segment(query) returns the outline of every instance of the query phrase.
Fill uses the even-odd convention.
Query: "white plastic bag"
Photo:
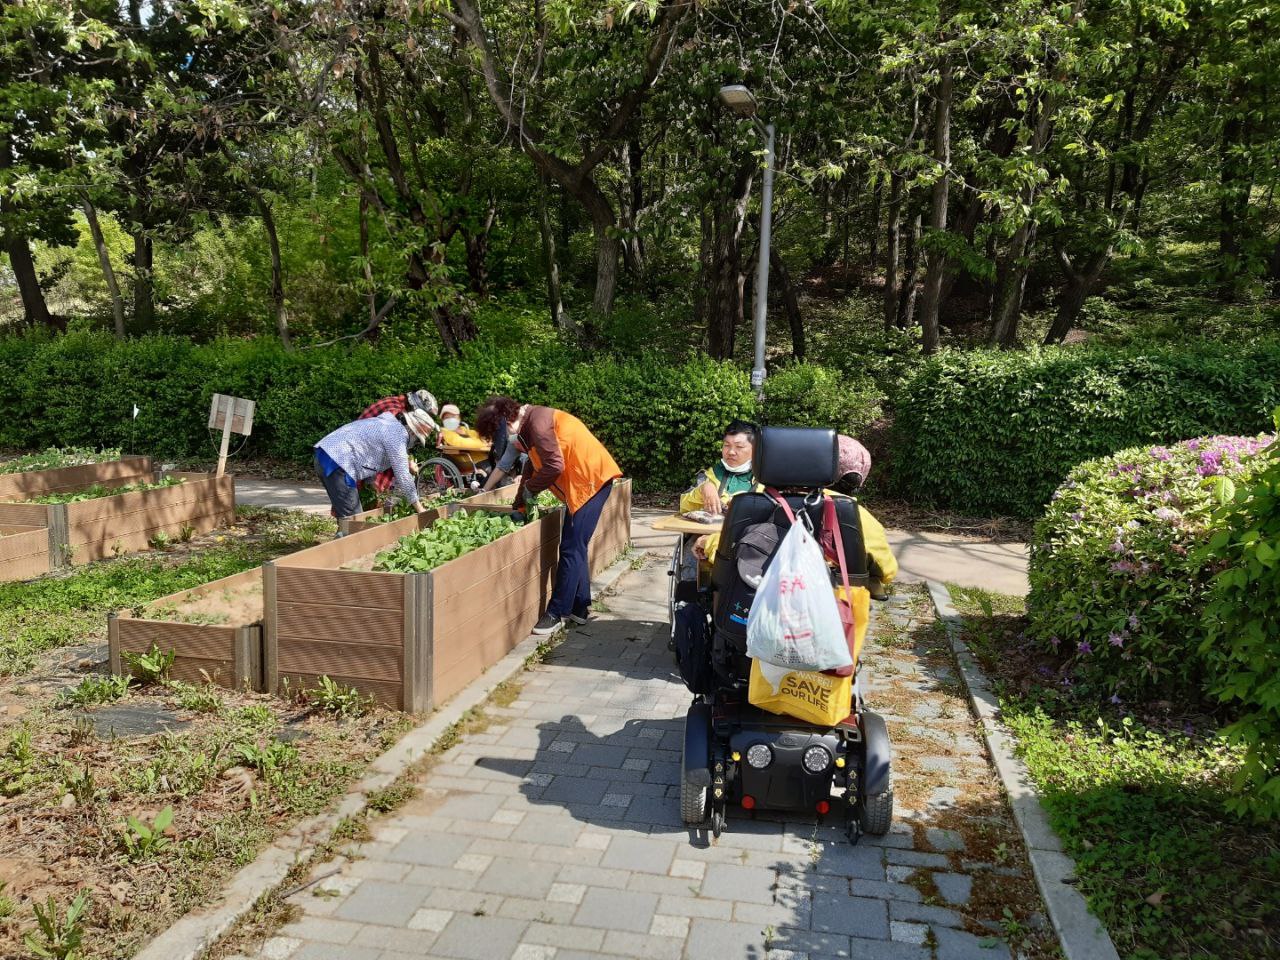
[[[747,624],[747,652],[750,657],[778,666],[798,670],[822,671],[850,667],[852,662],[843,626],[821,549],[803,522],[795,522],[785,536],[763,577],[752,603]]]

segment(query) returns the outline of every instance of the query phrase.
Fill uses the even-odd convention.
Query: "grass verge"
[[[1019,740],[1019,752],[1040,789],[1055,829],[1077,864],[1081,892],[1109,932],[1121,956],[1135,960],[1206,958],[1225,960],[1280,957],[1280,826],[1244,822],[1227,811],[1228,782],[1239,755],[1215,735],[1212,718],[1169,709],[1168,704],[1090,704],[1045,678],[1051,674],[1021,639],[1026,619],[1023,599],[952,586],[953,602],[962,615],[966,641],[996,686],[1003,720]]]

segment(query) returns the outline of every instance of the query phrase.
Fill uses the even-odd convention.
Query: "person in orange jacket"
[[[606,448],[579,419],[566,412],[549,407],[518,403],[510,397],[494,396],[478,409],[474,427],[480,436],[491,441],[499,429],[507,429],[510,442],[529,457],[514,501],[518,508],[544,490],[550,490],[567,507],[567,517],[562,528],[556,582],[545,613],[533,629],[534,635],[548,635],[561,628],[566,617],[579,625],[588,621],[591,602],[590,573],[587,556],[589,543],[613,487],[613,481],[623,474]]]

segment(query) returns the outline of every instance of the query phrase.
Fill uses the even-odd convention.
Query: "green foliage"
[[[426,572],[518,529],[517,525],[506,515],[481,511],[470,513],[463,509],[452,516],[440,519],[427,529],[401,538],[394,546],[378,554],[374,567],[378,571],[401,573]]]
[[[109,488],[101,484],[96,484],[81,491],[47,494],[29,498],[28,502],[46,504],[75,503],[135,492],[167,488],[182,484],[185,480],[175,477],[166,477],[157,482],[140,482],[113,488]]]
[[[1223,733],[1245,749],[1245,759],[1232,781],[1237,794],[1232,803],[1234,809],[1260,817],[1280,818],[1280,669],[1280,447],[1271,446],[1265,467],[1251,481],[1241,485],[1218,518],[1222,528],[1212,536],[1206,552],[1210,563],[1222,568],[1215,576],[1204,612],[1205,641],[1200,651],[1214,667],[1213,693],[1230,706],[1236,719]]]
[[[290,744],[272,740],[264,745],[256,743],[243,743],[237,746],[231,755],[235,760],[255,770],[264,777],[270,777],[295,765],[299,757],[297,749]]]
[[[785,366],[770,373],[765,385],[766,421],[770,424],[836,428],[838,432],[855,436],[863,433],[881,414],[882,392],[869,377],[844,378],[830,368],[804,363]]]
[[[17,905],[13,898],[3,892],[8,883],[0,880],[0,921],[6,920],[13,915],[17,908]]]
[[[81,707],[117,701],[127,693],[132,678],[126,676],[94,675],[85,678],[79,685],[60,694],[56,702],[57,706],[70,707]]]
[[[1079,693],[1112,696],[1127,701],[1159,695],[1195,700],[1203,695],[1209,664],[1196,653],[1204,634],[1201,614],[1212,569],[1200,548],[1209,537],[1219,487],[1249,477],[1264,440],[1213,436],[1166,447],[1133,448],[1077,467],[1057,492],[1034,532],[1029,565],[1031,635],[1070,661],[1071,675]]]
[[[168,686],[175,695],[180,708],[194,712],[216,714],[221,712],[224,706],[223,692],[211,681],[199,686],[172,680]]]
[[[390,344],[383,347],[339,346],[288,353],[271,341],[221,341],[200,345],[175,337],[149,337],[123,342],[101,335],[78,333],[52,340],[36,337],[0,337],[0,446],[27,448],[52,444],[108,442],[166,458],[209,458],[217,451],[202,418],[213,391],[257,399],[254,431],[245,451],[309,463],[316,441],[355,417],[374,399],[422,386],[467,411],[495,392],[564,409],[580,417],[611,451],[626,473],[644,487],[680,488],[715,456],[723,425],[735,417],[754,417],[755,407],[746,372],[734,365],[695,357],[680,363],[656,354],[625,360],[590,358],[556,345],[507,349],[468,343],[459,358],[442,360],[435,351]],[[141,410],[135,421],[129,416],[135,401]],[[94,404],[80,403],[82,396],[94,396]]]
[[[1000,713],[1020,743],[1020,751],[1041,790],[1054,827],[1076,863],[1081,890],[1123,955],[1141,960],[1162,960],[1170,955],[1170,943],[1184,944],[1188,956],[1239,957],[1261,956],[1274,916],[1274,888],[1280,881],[1280,854],[1274,834],[1259,834],[1228,814],[1229,780],[1240,759],[1237,751],[1226,749],[1220,741],[1197,742],[1179,733],[1143,727],[1127,718],[1119,722],[1098,718],[1090,722],[1053,718],[1031,704],[1005,699]]]
[[[86,447],[73,447],[61,448],[51,447],[41,452],[24,455],[0,463],[0,474],[8,474],[31,471],[37,471],[111,461],[119,459],[121,454],[118,448],[99,450]]]
[[[1231,779],[1242,763],[1244,751],[1204,732],[1203,722],[1164,728],[1118,714],[1127,709],[1057,695],[1036,680],[1044,675],[1030,667],[1021,635],[1026,623],[1022,598],[988,595],[993,617],[981,612],[982,592],[952,589],[952,597],[963,618],[965,638],[999,693],[1000,718],[1017,737],[1017,748],[1041,794],[1056,831],[1076,863],[1079,888],[1125,958],[1156,960],[1177,956],[1246,960],[1271,955],[1276,933],[1275,888],[1280,879],[1280,835],[1275,824],[1253,824],[1232,814]]]
[[[148,824],[134,816],[127,816],[125,827],[121,834],[121,841],[128,858],[136,862],[152,858],[162,852],[170,845],[170,841],[164,834],[172,823],[174,816],[173,806],[167,805],[156,816],[152,823]]]
[[[1081,462],[1144,443],[1168,443],[1213,433],[1251,433],[1267,428],[1269,411],[1280,401],[1280,343],[1266,342],[1249,346],[1230,347],[1197,344],[1195,349],[1055,348],[1026,352],[946,353],[927,361],[905,386],[896,410],[892,469],[899,494],[915,502],[977,513],[1035,517],[1068,471]]]
[[[123,653],[123,657],[132,675],[144,686],[165,681],[176,658],[176,650],[161,650],[154,641],[146,653]]]
[[[24,941],[27,947],[38,960],[80,960],[83,956],[81,949],[84,933],[84,915],[89,905],[88,891],[80,891],[69,906],[65,915],[60,918],[57,904],[50,895],[44,906],[35,903],[34,910],[38,931],[25,934]]]
[[[327,676],[321,676],[316,687],[305,692],[305,698],[312,707],[321,711],[343,719],[361,716],[370,708],[373,700],[361,696],[358,690],[337,683]]]
[[[43,780],[48,771],[41,768],[40,758],[33,747],[31,730],[25,727],[21,727],[9,733],[7,745],[0,755],[0,796],[13,797],[24,793]]]

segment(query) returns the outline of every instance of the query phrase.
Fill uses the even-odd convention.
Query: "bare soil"
[[[263,618],[263,588],[260,580],[238,587],[230,587],[173,604],[161,604],[146,608],[143,618],[185,623],[206,624],[222,624],[237,626],[255,623]]]

